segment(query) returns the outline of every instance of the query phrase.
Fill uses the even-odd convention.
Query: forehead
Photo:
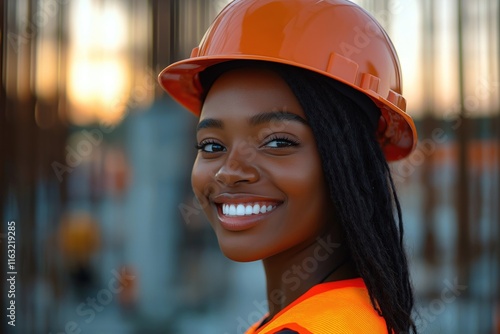
[[[214,82],[207,95],[202,108],[200,119],[209,118],[240,119],[250,117],[258,113],[269,112],[284,111],[294,113],[304,118],[304,113],[297,99],[285,81],[275,72],[269,69],[255,68],[242,68],[228,71],[224,73]]]

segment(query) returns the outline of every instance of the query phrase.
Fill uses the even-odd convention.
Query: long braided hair
[[[339,91],[339,83],[322,75],[302,69],[278,65],[276,70],[288,84],[303,108],[316,140],[325,176],[333,203],[358,273],[363,279],[368,289],[372,305],[386,321],[388,333],[417,332],[416,327],[411,317],[414,301],[412,287],[410,281],[407,261],[403,245],[403,229],[401,209],[388,164],[375,137],[376,125],[373,121],[373,114],[379,112],[369,98],[344,85],[343,90],[351,89],[351,98]],[[359,100],[367,100],[372,106],[372,110],[362,110],[353,99]],[[397,220],[394,215],[394,209],[397,214]]]
[[[210,67],[200,74],[200,81],[206,93],[218,76],[231,69],[246,67],[266,68],[275,71],[286,81],[301,105],[314,134],[322,164],[324,174],[337,217],[344,231],[345,239],[358,273],[367,286],[373,307],[385,319],[389,333],[417,333],[416,327],[411,317],[414,301],[412,287],[410,281],[407,261],[403,245],[403,229],[401,209],[388,164],[375,137],[377,122],[380,112],[368,97],[323,75],[307,70],[280,64],[247,60],[243,61],[230,61]],[[349,97],[344,93],[349,90]],[[397,218],[393,215],[396,210]]]

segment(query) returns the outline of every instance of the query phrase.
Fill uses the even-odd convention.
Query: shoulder
[[[361,279],[356,279],[322,284],[315,286],[304,295],[294,302],[281,312],[257,333],[274,333],[287,334],[294,333],[306,334],[311,333],[317,334],[348,333],[387,333],[385,321],[372,306],[366,287]]]

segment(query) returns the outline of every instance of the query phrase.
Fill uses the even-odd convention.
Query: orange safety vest
[[[301,334],[333,334],[337,333],[348,334],[368,333],[375,334],[387,334],[386,323],[383,317],[379,316],[377,312],[372,306],[366,286],[361,278],[352,279],[318,284],[312,288],[277,314],[267,323],[263,327],[258,328],[262,321],[257,322],[247,330],[245,334],[273,334],[285,329],[293,330]]]

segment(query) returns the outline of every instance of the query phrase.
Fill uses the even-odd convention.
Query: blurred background
[[[194,119],[160,90],[155,79],[160,70],[171,62],[188,57],[215,16],[230,0],[1,0],[0,5],[0,58],[2,87],[0,91],[1,231],[2,314],[0,328],[2,333],[176,333],[221,334],[240,333],[265,313],[264,277],[260,263],[236,264],[221,256],[217,243],[190,190],[190,168],[195,155]],[[500,333],[500,51],[499,0],[360,0],[355,1],[378,18],[395,43],[403,66],[404,94],[419,131],[419,147],[409,158],[392,166],[403,209],[408,250],[417,297],[418,327],[422,333]],[[16,328],[7,325],[7,222],[16,221]]]

